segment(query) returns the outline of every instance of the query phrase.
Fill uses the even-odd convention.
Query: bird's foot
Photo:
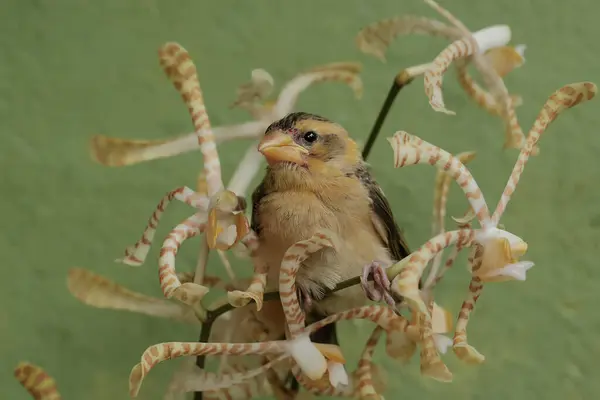
[[[387,276],[386,271],[382,263],[377,261],[374,261],[363,268],[363,273],[361,277],[361,285],[366,295],[370,300],[378,302],[383,301],[394,308],[396,302],[391,292],[391,282]],[[373,285],[369,285],[369,280],[372,276]]]

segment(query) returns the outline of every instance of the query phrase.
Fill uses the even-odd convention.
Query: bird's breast
[[[261,214],[260,239],[261,256],[269,265],[272,277],[271,282],[276,282],[280,264],[287,249],[295,243],[309,238],[319,231],[324,230],[331,232],[336,251],[327,250],[316,253],[304,262],[301,270],[298,275],[298,283],[302,285],[302,281],[323,283],[327,287],[331,287],[340,281],[360,274],[362,267],[373,260],[387,261],[389,258],[387,249],[383,246],[372,225],[370,218],[370,205],[367,197],[361,202],[350,196],[340,196],[330,202],[310,192],[285,191],[269,194],[262,199],[258,210]]]
[[[286,249],[296,242],[310,238],[316,232],[323,229],[336,233],[340,232],[342,223],[335,211],[328,207],[313,194],[309,192],[286,191],[269,194],[262,199],[258,211],[261,216],[260,236],[261,242],[267,243],[270,247],[279,244]]]

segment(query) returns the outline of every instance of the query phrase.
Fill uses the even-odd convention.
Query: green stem
[[[408,262],[410,258],[410,256],[408,256],[386,269],[386,274],[389,280],[391,281],[398,275],[399,275],[402,270],[406,265]]]
[[[410,83],[413,79],[404,69],[395,77],[391,87],[379,113],[363,149],[362,156],[363,160],[367,159],[374,144],[380,132],[384,122],[397,96],[401,89]]]

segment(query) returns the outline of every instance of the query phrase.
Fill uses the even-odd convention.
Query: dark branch
[[[203,343],[207,343],[209,339],[212,326],[214,322],[217,318],[225,313],[235,308],[229,304],[225,304],[213,310],[209,310],[206,315],[206,319],[202,326],[199,339],[199,342]],[[326,297],[340,290],[360,284],[360,277],[355,277],[340,283],[332,289],[328,289],[324,292]],[[279,291],[268,292],[263,295],[263,302],[273,301],[279,299]],[[205,356],[198,356],[196,360],[196,364],[198,367],[203,369],[205,366]],[[203,398],[202,392],[195,392],[194,396],[194,400],[202,400]],[[253,301],[246,306],[254,304]]]
[[[395,77],[391,87],[379,113],[363,149],[362,156],[365,161],[367,159],[374,144],[380,132],[384,122],[398,94],[402,88],[412,82],[412,78],[403,70]]]

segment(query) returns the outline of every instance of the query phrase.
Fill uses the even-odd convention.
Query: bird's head
[[[270,125],[267,129],[263,138],[257,148],[265,157],[270,167],[275,167],[279,165],[298,166],[310,170],[344,170],[356,164],[362,159],[357,145],[349,136],[346,130],[338,124],[319,116],[301,112],[297,112],[288,115]]]

